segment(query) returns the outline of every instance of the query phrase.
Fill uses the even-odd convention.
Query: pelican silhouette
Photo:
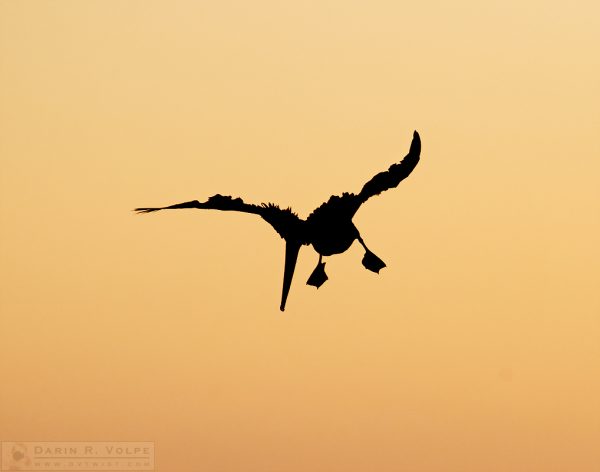
[[[307,284],[319,288],[328,278],[324,270],[325,264],[322,260],[323,256],[329,256],[345,252],[357,239],[366,251],[361,263],[365,268],[377,273],[386,266],[384,262],[369,250],[352,220],[353,216],[364,202],[388,189],[394,188],[413,171],[420,159],[421,143],[419,134],[415,130],[409,152],[401,162],[391,165],[387,171],[379,173],[366,183],[358,194],[344,193],[340,196],[333,196],[310,214],[306,220],[301,219],[289,208],[283,209],[272,203],[258,205],[245,203],[242,199],[218,194],[211,197],[204,203],[196,200],[159,208],[137,208],[133,211],[140,213],[147,213],[169,209],[183,209],[190,208],[245,212],[259,215],[273,227],[286,243],[283,284],[280,310],[284,311],[294,272],[299,251],[302,245],[311,245],[319,255],[318,264],[308,279]]]

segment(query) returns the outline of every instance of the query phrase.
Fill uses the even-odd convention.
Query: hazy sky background
[[[155,441],[158,471],[406,471],[415,472],[598,471],[600,467],[600,54],[600,7],[593,1],[307,1],[0,1],[0,440]],[[400,187],[366,203],[354,219],[369,247],[389,265],[378,276],[362,268],[360,245],[327,260],[328,282],[318,291],[304,284],[318,259],[311,247],[302,249],[286,313],[278,312],[285,244],[267,224],[252,215],[187,210],[139,216],[131,213],[133,207],[166,205],[221,193],[291,206],[303,217],[333,193],[359,190],[366,180],[406,155],[414,128],[422,134],[422,162]]]

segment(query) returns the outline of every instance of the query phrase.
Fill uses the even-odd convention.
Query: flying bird
[[[328,278],[325,272],[325,264],[322,257],[344,253],[356,239],[363,247],[366,252],[361,262],[365,268],[376,273],[387,266],[382,260],[369,250],[352,220],[359,207],[370,198],[390,189],[398,186],[400,182],[409,176],[420,160],[421,143],[419,134],[415,130],[409,152],[401,162],[391,165],[387,171],[379,173],[366,183],[358,194],[344,193],[340,196],[332,196],[324,203],[312,212],[305,220],[301,218],[289,208],[283,209],[273,203],[251,204],[246,203],[240,198],[234,198],[230,196],[214,195],[204,202],[196,200],[158,208],[137,208],[133,210],[141,214],[170,209],[208,209],[226,211],[235,211],[259,215],[270,224],[286,243],[283,283],[280,310],[284,311],[292,280],[300,248],[304,245],[312,245],[319,256],[318,264],[308,279],[306,284],[319,288]]]

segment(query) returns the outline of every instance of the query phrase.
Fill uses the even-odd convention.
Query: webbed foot
[[[362,260],[362,263],[364,267],[373,272],[378,273],[383,268],[387,265],[373,253],[367,250]]]
[[[319,262],[317,266],[310,276],[306,283],[317,288],[318,289],[328,278],[324,270],[325,264],[324,262]]]

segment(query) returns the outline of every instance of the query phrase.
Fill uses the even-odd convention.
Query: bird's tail
[[[284,312],[286,302],[289,292],[295,269],[295,267],[301,244],[295,241],[290,240],[286,240],[285,262],[283,284],[280,310]]]

